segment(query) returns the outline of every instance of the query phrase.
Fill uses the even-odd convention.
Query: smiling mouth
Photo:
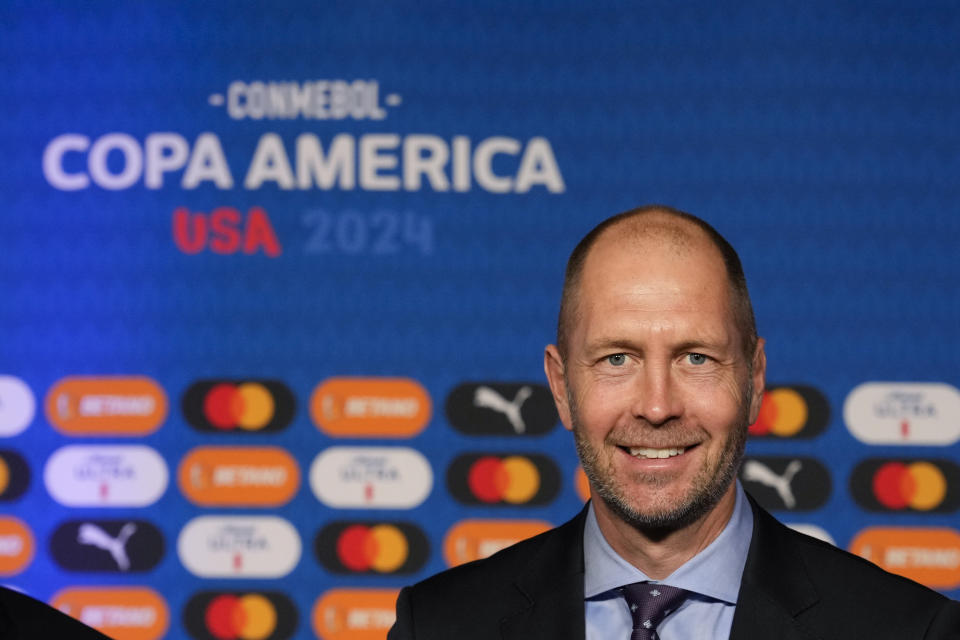
[[[619,447],[633,457],[643,459],[662,459],[669,458],[681,455],[692,447],[658,448],[636,447]]]

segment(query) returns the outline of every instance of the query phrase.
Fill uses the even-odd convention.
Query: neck
[[[736,499],[736,486],[733,482],[715,506],[701,518],[684,527],[668,531],[660,530],[652,531],[639,529],[625,521],[608,507],[603,500],[594,500],[593,505],[601,533],[616,553],[652,579],[661,580],[669,576],[678,568],[708,546],[724,529],[732,516]]]

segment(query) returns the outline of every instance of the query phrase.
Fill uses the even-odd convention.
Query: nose
[[[676,381],[672,380],[669,364],[664,365],[647,363],[643,370],[638,376],[635,389],[635,397],[632,407],[632,413],[635,418],[642,419],[654,426],[661,425],[671,420],[679,417],[682,412],[682,403],[679,397]]]

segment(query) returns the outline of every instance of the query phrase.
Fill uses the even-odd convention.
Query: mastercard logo
[[[197,430],[208,432],[275,432],[286,428],[292,420],[295,412],[295,397],[288,387],[281,382],[273,380],[204,380],[191,384],[182,397],[182,409],[186,421]]]
[[[63,433],[76,436],[107,435],[142,436],[156,431],[166,418],[168,409],[167,397],[162,388],[152,379],[142,376],[121,377],[107,376],[103,377],[67,377],[57,382],[47,394],[45,406],[48,419],[53,426]]]
[[[449,567],[488,557],[499,551],[516,543],[544,532],[553,527],[550,523],[539,520],[485,520],[476,519],[460,521],[448,531],[444,541],[444,557]]]
[[[944,527],[916,528],[871,527],[859,532],[851,543],[850,551],[876,564],[886,570],[908,578],[934,589],[951,590],[960,587],[960,533],[953,529]]]
[[[815,388],[803,385],[768,387],[764,393],[758,418],[749,428],[749,434],[754,437],[799,438],[808,438],[821,434],[829,422],[829,404],[825,396]]]
[[[20,497],[28,488],[30,481],[30,470],[25,459],[17,452],[10,450],[0,450],[0,501],[11,501]]]
[[[114,640],[156,640],[163,637],[169,625],[169,614],[167,604],[157,592],[149,588],[125,586],[124,587],[74,588],[63,589],[54,596],[50,605],[100,631]]]
[[[450,492],[457,500],[466,504],[509,505],[541,505],[551,502],[559,491],[561,476],[556,464],[548,457],[538,454],[512,454],[470,453],[459,456],[452,462],[447,471],[447,485]]]
[[[926,460],[898,460],[877,458],[865,460],[856,466],[851,477],[850,488],[856,503],[870,511],[911,511],[939,513],[956,511],[960,506],[960,466],[946,459]]]
[[[196,640],[286,640],[294,635],[298,623],[298,612],[290,598],[282,593],[273,591],[257,592],[229,591],[203,591],[192,596],[184,608],[184,624],[190,636]]]
[[[328,640],[382,640],[395,621],[395,607],[399,591],[394,589],[332,589],[323,594],[315,603],[312,614],[312,625],[316,636]]]
[[[184,495],[195,504],[206,506],[280,506],[290,501],[299,487],[300,471],[295,459],[284,449],[276,447],[231,447],[207,446],[194,448],[185,456],[178,469],[178,483]]]
[[[326,380],[317,386],[312,394],[310,402],[310,414],[317,427],[323,432],[335,437],[375,437],[398,438],[411,437],[421,432],[429,422],[432,412],[432,404],[428,393],[418,382],[407,378],[367,378],[339,377]]]
[[[17,518],[10,516],[1,516],[0,521],[0,576],[9,576],[17,574],[24,570],[31,562],[34,556],[35,544],[33,534],[27,525]]]
[[[319,531],[315,539],[315,550],[319,563],[331,572],[342,574],[406,574],[415,572],[423,566],[429,556],[429,544],[424,533],[414,525],[403,522],[355,522],[337,521],[326,526]]]

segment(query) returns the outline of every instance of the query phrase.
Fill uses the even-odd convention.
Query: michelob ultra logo
[[[191,385],[182,396],[182,408],[185,420],[197,430],[209,432],[275,432],[286,428],[293,419],[296,404],[294,395],[284,383],[274,380],[202,380]]]
[[[276,447],[241,447],[208,446],[195,448],[186,455],[178,469],[178,482],[182,492],[193,503],[204,506],[280,506],[290,501],[299,487],[300,477],[299,468],[295,460],[286,450]]]
[[[251,592],[237,591],[203,591],[193,595],[184,608],[184,624],[190,636],[196,640],[286,640],[293,636],[298,624],[298,612],[290,598],[282,593],[274,591]]]
[[[960,533],[951,528],[905,528],[872,527],[862,530],[851,543],[850,551],[876,564],[886,570],[903,576],[934,589],[952,590],[960,587]]]
[[[407,378],[378,378],[338,377],[325,380],[315,388],[310,400],[310,414],[317,427],[326,434],[339,437],[412,437],[423,430],[431,418],[432,406],[428,393],[418,382]]]
[[[447,472],[447,485],[450,492],[458,501],[469,504],[537,505],[550,503],[556,496],[560,487],[561,477],[556,464],[548,457],[538,454],[515,454],[469,453],[458,456],[450,465]]]
[[[19,498],[28,488],[30,481],[30,470],[25,459],[17,452],[10,450],[0,450],[0,501],[10,501]]]
[[[823,393],[812,387],[803,385],[779,386],[769,386],[763,394],[761,407],[757,420],[749,428],[749,435],[756,437],[809,438],[818,435],[825,429],[829,421],[829,404]]]
[[[167,605],[163,598],[154,590],[144,587],[122,586],[124,587],[67,588],[60,591],[52,598],[51,605],[63,612],[100,631],[114,640],[156,640],[163,637],[169,625],[169,614]]]
[[[244,577],[267,578],[281,578],[288,574],[296,567],[301,555],[301,540],[295,528],[287,520],[272,516],[200,516],[190,521],[180,532],[177,545],[178,555],[182,564],[194,575],[204,578],[235,578]]]
[[[553,526],[549,522],[538,520],[489,520],[474,519],[458,522],[448,531],[444,541],[444,557],[448,566],[454,566],[475,560],[485,558],[507,547],[548,530]]]
[[[433,482],[432,469],[424,456],[414,449],[405,447],[331,447],[319,454],[314,460],[310,469],[310,486],[317,499],[326,505],[335,508],[376,508],[409,509],[419,506],[429,495]]]
[[[403,522],[356,522],[336,521],[322,528],[315,537],[315,550],[318,560],[325,568],[334,573],[407,574],[420,570],[429,555],[429,544],[423,532],[414,525]]]
[[[35,544],[33,534],[27,525],[17,518],[10,516],[0,516],[0,576],[10,576],[21,572],[29,565],[34,556]]]
[[[890,511],[909,510],[935,513],[956,511],[960,505],[960,467],[946,459],[910,460],[872,458],[858,464],[851,477],[850,488],[856,502],[866,509],[872,511]]]
[[[63,433],[76,436],[107,435],[141,436],[151,433],[158,429],[167,416],[167,398],[162,388],[152,379],[142,376],[121,377],[117,376],[100,377],[66,377],[57,382],[48,393],[46,399],[46,413],[51,424]]]
[[[48,459],[44,471],[44,479],[47,490],[56,501],[65,506],[136,507],[147,506],[154,503],[163,495],[169,480],[167,467],[162,457],[152,448],[141,445],[108,445],[92,446],[70,445],[59,449]]]
[[[57,528],[50,539],[50,551],[57,564],[68,570],[92,572],[143,572],[154,568],[164,556],[165,544],[161,531],[145,520],[104,520],[84,519],[67,521]]]
[[[382,640],[395,621],[395,608],[399,591],[394,589],[333,589],[326,592],[317,600],[312,613],[312,626],[316,635],[327,640]]]
[[[456,430],[471,435],[505,435],[510,436],[541,435],[551,430],[557,423],[558,417],[551,393],[546,386],[529,383],[467,383],[457,386],[447,398],[446,411],[449,422]]]
[[[845,400],[843,412],[845,423],[855,437],[868,444],[944,445],[949,445],[960,441],[960,391],[949,385],[941,383],[886,383],[873,382],[862,384],[853,389]]]
[[[11,437],[24,431],[31,423],[35,415],[36,403],[34,396],[28,385],[17,377],[6,375],[0,375],[0,437]]]
[[[802,511],[815,509],[824,505],[829,497],[832,489],[832,482],[828,471],[824,465],[817,460],[806,457],[748,457],[744,461],[740,471],[740,479],[751,495],[765,508],[772,510],[789,510]]]

